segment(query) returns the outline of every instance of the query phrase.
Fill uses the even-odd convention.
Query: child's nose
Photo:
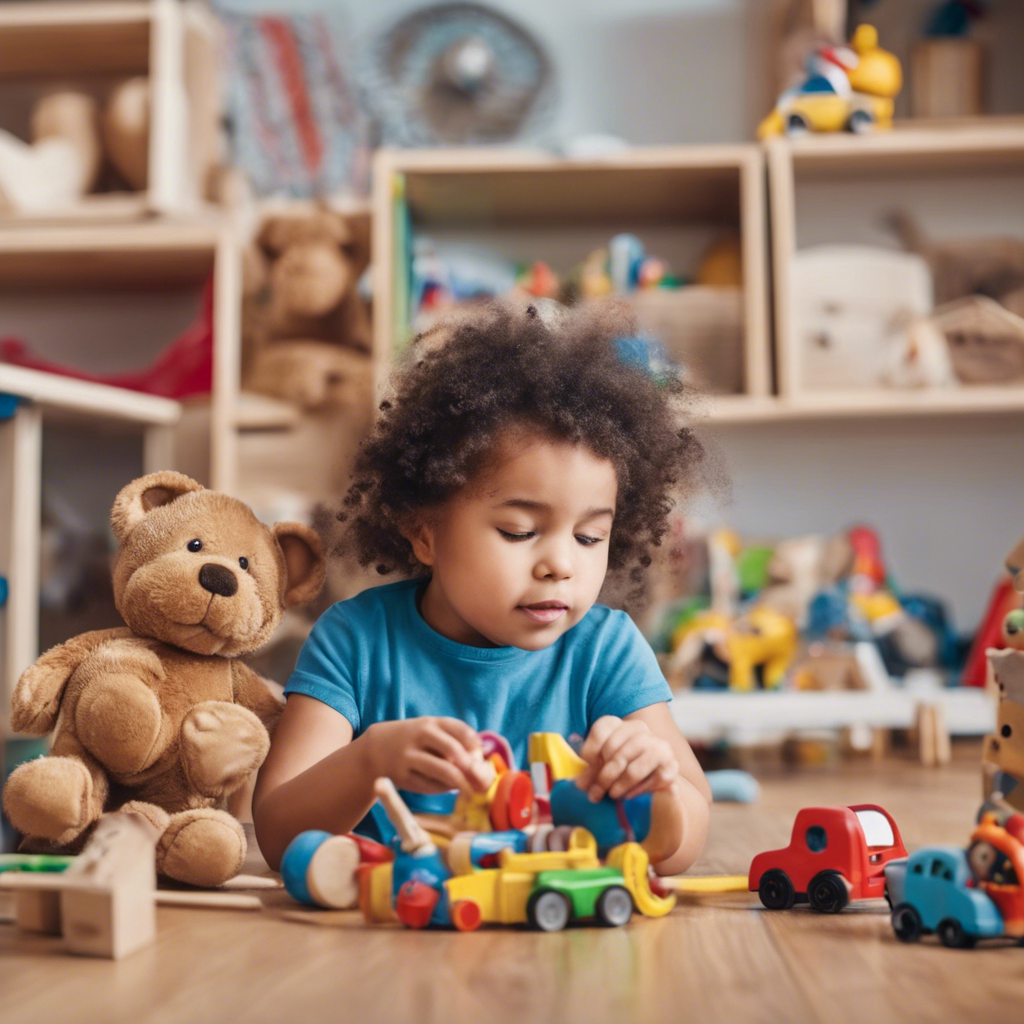
[[[572,560],[567,551],[560,545],[552,545],[542,552],[535,567],[535,576],[539,579],[562,580],[572,577]]]

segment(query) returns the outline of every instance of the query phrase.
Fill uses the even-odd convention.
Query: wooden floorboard
[[[948,951],[931,940],[908,946],[894,940],[884,902],[860,904],[830,918],[800,907],[788,912],[766,912],[752,894],[689,897],[665,920],[636,920],[624,929],[574,928],[555,936],[504,928],[465,934],[366,927],[356,914],[324,914],[315,919],[325,927],[287,918],[296,908],[283,892],[262,892],[263,913],[160,908],[156,944],[119,963],[69,958],[54,939],[20,936],[11,925],[0,925],[0,1019],[134,1022],[222,1021],[453,1022],[584,1024],[637,1021],[665,1024],[687,1021],[772,1022],[1005,1021],[1018,1017],[1024,1002],[1024,949],[991,945],[971,951]],[[976,745],[958,745],[956,764],[933,771],[896,758],[787,772],[765,771],[761,801],[751,806],[721,805],[714,809],[709,841],[696,873],[743,873],[754,852],[786,844],[797,809],[812,804],[878,802],[895,815],[909,849],[937,843],[965,845],[981,795]]]

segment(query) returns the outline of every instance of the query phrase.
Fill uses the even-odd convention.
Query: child
[[[579,752],[589,765],[577,782],[593,800],[671,788],[683,814],[684,836],[678,850],[655,868],[663,874],[682,871],[695,861],[705,841],[710,797],[707,781],[666,707],[672,697],[652,651],[626,613],[595,604],[609,569],[638,586],[650,561],[648,549],[663,537],[674,491],[691,482],[703,452],[694,435],[676,422],[682,386],[673,379],[657,382],[620,339],[632,331],[614,312],[542,318],[532,305],[525,314],[498,307],[420,338],[360,456],[340,520],[362,564],[412,577],[368,590],[331,607],[314,626],[287,686],[288,701],[255,789],[254,816],[260,848],[275,867],[290,839],[306,828],[342,833],[358,826],[373,804],[373,779],[389,775],[416,811],[437,810],[438,795],[477,790],[478,729],[502,733],[522,765],[529,732],[549,731],[586,737]]]

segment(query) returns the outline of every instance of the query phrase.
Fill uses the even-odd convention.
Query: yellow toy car
[[[877,31],[872,25],[858,26],[849,49],[825,47],[811,56],[806,77],[799,85],[783,93],[775,108],[759,126],[758,137],[762,139],[783,134],[800,134],[808,132],[834,132],[847,130],[857,133],[891,128],[895,99],[902,86],[902,68],[896,56],[878,47]]]

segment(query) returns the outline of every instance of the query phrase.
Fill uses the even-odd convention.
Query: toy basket
[[[677,289],[645,289],[630,295],[629,300],[636,312],[641,329],[662,343],[671,359],[683,366],[688,381],[703,390],[718,394],[735,394],[744,392],[742,291],[738,288],[689,286]]]

